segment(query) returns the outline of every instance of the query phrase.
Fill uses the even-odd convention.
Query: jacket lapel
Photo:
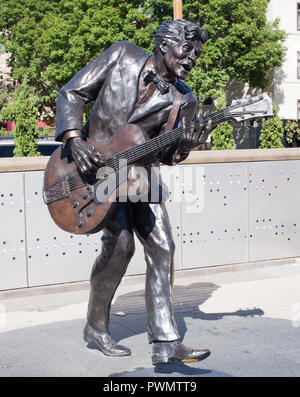
[[[150,55],[144,52],[135,57],[134,62],[131,57],[124,57],[124,61],[121,67],[121,76],[123,87],[123,94],[125,102],[125,106],[127,115],[127,120],[129,120],[131,114],[133,113],[136,101],[137,95],[138,86],[140,74],[142,70]]]

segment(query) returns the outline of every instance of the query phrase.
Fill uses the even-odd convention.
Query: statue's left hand
[[[100,154],[93,145],[87,142],[80,137],[73,137],[68,142],[68,148],[69,146],[74,160],[81,173],[85,174],[86,173],[95,173],[99,167],[103,162]]]

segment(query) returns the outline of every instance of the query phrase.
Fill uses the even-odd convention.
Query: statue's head
[[[178,19],[176,20],[168,20],[163,22],[157,31],[154,37],[154,46],[153,51],[155,55],[162,54],[166,66],[175,76],[184,80],[195,64],[202,51],[202,46],[208,38],[208,33],[198,25],[183,19]]]
[[[161,41],[165,40],[170,46],[181,40],[196,41],[200,41],[203,45],[209,37],[207,31],[196,24],[186,20],[182,19],[177,19],[175,20],[167,20],[162,23],[159,28],[155,34],[154,39],[154,44],[153,51],[156,55],[160,50],[160,45]]]

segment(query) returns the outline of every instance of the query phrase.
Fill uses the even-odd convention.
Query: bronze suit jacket
[[[139,107],[135,107],[140,74],[150,55],[131,43],[124,41],[115,43],[87,66],[80,70],[59,92],[57,99],[56,126],[56,140],[60,141],[64,132],[68,130],[75,129],[83,131],[85,136],[102,141],[112,136],[117,128],[125,124],[132,123],[140,125],[151,137],[158,135],[162,130],[168,118],[177,90],[184,94],[182,100],[178,121],[185,115],[188,121],[193,120],[196,110],[197,104],[195,96],[189,88],[179,79],[170,85],[169,93],[162,95],[157,89],[150,99]],[[85,127],[82,120],[84,108],[90,101],[95,102]],[[159,156],[159,160],[166,164],[170,164],[170,150],[165,150]]]

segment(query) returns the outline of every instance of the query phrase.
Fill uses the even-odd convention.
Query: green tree
[[[2,108],[7,104],[8,94],[3,91],[1,92],[0,93],[0,112]]]
[[[10,120],[16,122],[16,128],[14,134],[15,138],[14,139],[15,146],[13,154],[17,157],[37,156],[39,155],[37,143],[39,136],[39,132],[37,129],[37,124],[38,110],[37,105],[38,101],[31,88],[29,87],[26,79],[24,79],[23,83],[16,89],[12,103],[3,108],[0,115],[3,120]]]
[[[114,42],[118,40],[129,40],[151,53],[153,45],[153,35],[162,21],[173,18],[173,2],[169,0],[40,0],[0,0],[0,24],[1,40],[7,51],[11,53],[10,63],[13,79],[18,82],[22,81],[24,75],[28,75],[29,85],[34,86],[39,99],[39,112],[47,115],[49,120],[54,121],[55,115],[55,103],[58,90],[80,69],[96,57]],[[269,24],[266,19],[267,0],[185,0],[183,7],[183,17],[198,23],[208,30],[210,37],[203,49],[203,56],[199,58],[198,68],[193,70],[187,82],[199,97],[203,100],[209,97],[216,98],[219,89],[224,87],[234,77],[255,87],[265,87],[267,83],[266,74],[270,69],[281,64],[284,56],[284,49],[282,43],[286,35],[278,29],[278,21]]]
[[[9,64],[12,68],[12,78],[20,83],[24,75],[28,75],[28,83],[35,88],[39,98],[39,108],[40,114],[44,113],[50,121],[54,121],[55,105],[58,90],[80,69],[95,58],[115,41],[128,39],[143,47],[147,45],[145,41],[150,35],[144,35],[144,27],[147,17],[139,9],[140,1],[110,0],[6,0],[0,0],[0,29],[3,33],[2,40],[7,52],[11,53]]]
[[[229,122],[223,122],[216,127],[211,133],[212,141],[212,150],[231,150],[235,148],[235,144],[233,136],[233,128]],[[226,107],[226,95],[224,90],[220,90],[219,96],[216,101],[216,110],[220,110]]]
[[[203,47],[203,53],[198,62],[198,67],[193,69],[186,82],[203,101],[209,98],[216,98],[220,89],[224,88],[234,78],[240,81],[249,83],[250,86],[264,89],[268,86],[267,72],[283,63],[286,49],[282,44],[286,38],[286,33],[279,29],[279,19],[268,23],[266,15],[268,0],[185,0],[183,4],[183,16],[205,28],[209,34],[209,38]],[[172,2],[166,0],[154,1],[150,0],[145,2],[144,6],[151,15],[151,24],[159,20],[172,18]]]
[[[260,143],[259,148],[265,149],[266,148],[279,148],[283,147],[282,141],[283,139],[284,129],[282,123],[278,114],[278,109],[273,102],[274,115],[273,117],[262,121],[262,126],[259,139]]]
[[[299,124],[297,120],[291,119],[293,120],[287,120],[287,121],[284,126],[285,134],[285,138],[287,143],[292,146],[299,146],[300,138],[300,128]]]

